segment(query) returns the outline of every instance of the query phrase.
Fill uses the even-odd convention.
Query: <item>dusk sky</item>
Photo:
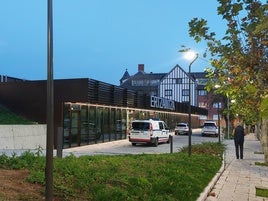
[[[197,0],[87,0],[53,0],[54,48],[54,79],[91,78],[119,86],[119,81],[127,68],[130,75],[137,73],[138,64],[144,64],[146,73],[167,73],[178,63],[184,70],[188,71],[189,61],[185,61],[182,54],[178,52],[183,44],[191,48],[200,54],[204,53],[205,44],[196,44],[188,34],[188,22],[195,17],[207,19],[209,27],[221,38],[226,29],[225,24],[221,17],[217,15],[217,8],[218,4],[216,0],[205,1]],[[1,28],[0,35],[0,55],[1,69],[0,74],[30,80],[42,80],[47,78],[47,0],[9,0],[1,2],[0,15]],[[209,65],[208,61],[199,58],[192,66],[192,71],[201,72]]]

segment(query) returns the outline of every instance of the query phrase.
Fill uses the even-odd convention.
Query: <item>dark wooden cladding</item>
[[[124,88],[94,80],[90,79],[88,81],[88,102],[94,104],[107,105],[125,107],[136,107],[136,92],[134,91],[128,90]]]
[[[81,79],[70,79],[56,80],[54,81],[55,117],[55,124],[59,127],[62,113],[61,109],[63,102],[77,102],[113,106],[146,109],[156,109],[150,107],[150,95],[137,93],[137,92],[120,87],[91,79],[83,78]],[[16,112],[32,120],[41,123],[46,123],[46,80],[40,81],[9,82],[0,83],[0,102]],[[188,103],[183,103],[175,102],[175,112],[184,113],[188,113]],[[207,110],[205,109],[192,106],[192,113],[194,114],[207,115]],[[164,109],[158,109],[165,111]]]
[[[95,80],[86,78],[82,78],[80,79],[70,79],[54,80],[55,117],[59,118],[61,114],[61,105],[65,102],[77,102],[124,107],[147,109],[156,109],[150,107],[150,95],[138,93],[137,92],[120,87]],[[46,119],[46,80],[40,81],[7,82],[0,83],[0,102],[15,111],[34,121],[37,121],[41,123],[45,123]],[[175,112],[186,113],[188,112],[188,103],[183,103],[175,102]],[[196,114],[205,115],[207,114],[207,110],[205,109],[192,106],[192,113]]]

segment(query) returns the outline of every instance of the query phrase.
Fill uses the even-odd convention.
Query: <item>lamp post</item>
[[[218,100],[218,135],[219,143],[221,143],[220,136],[220,128],[221,130],[220,123],[220,111],[219,110],[220,106],[220,102]]]
[[[198,54],[194,52],[189,52],[191,51],[187,52],[186,51],[185,57],[187,60],[191,60],[190,64],[189,65],[188,77],[189,83],[188,82],[189,86],[188,84],[189,90],[189,97],[188,114],[188,122],[189,126],[188,139],[188,155],[191,156],[191,151],[192,153],[191,146],[191,137],[192,133],[191,116],[191,74],[190,76],[191,72],[191,66],[196,59],[198,58]]]
[[[230,101],[227,95],[227,111],[228,109],[227,118],[227,137],[229,141],[230,127]]]
[[[48,11],[47,32],[47,133],[46,154],[46,161],[45,176],[46,184],[45,195],[46,201],[52,201],[53,199],[53,148],[54,140],[53,142],[54,134],[54,96],[53,69],[53,27],[52,6],[52,0],[48,0],[48,5],[47,9]]]
[[[220,134],[220,113],[219,108],[220,110],[220,105],[219,98],[217,102],[217,106],[218,120],[218,135],[219,143],[221,143]],[[215,87],[217,89],[221,87],[220,85],[216,84]]]

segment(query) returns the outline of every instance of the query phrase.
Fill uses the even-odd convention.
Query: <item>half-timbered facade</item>
[[[179,102],[185,102],[189,103],[189,83],[190,81],[191,93],[191,103],[192,107],[197,105],[196,92],[196,83],[193,77],[188,75],[179,65],[176,65],[172,70],[163,77],[160,83],[159,88],[159,96],[168,99],[173,100]]]

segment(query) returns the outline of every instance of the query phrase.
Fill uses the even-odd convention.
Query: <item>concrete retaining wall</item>
[[[47,148],[46,147],[46,125],[40,124],[36,125],[0,125],[0,149],[25,149],[23,150],[32,149],[36,149],[40,147],[43,149]]]

